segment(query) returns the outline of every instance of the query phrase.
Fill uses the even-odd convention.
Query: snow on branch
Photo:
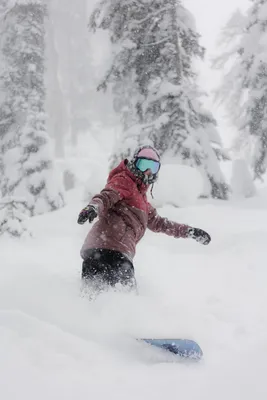
[[[25,222],[26,218],[25,213],[27,209],[27,204],[26,200],[18,198],[11,197],[7,197],[2,199],[0,203],[0,235],[6,235],[10,236],[14,238],[19,238],[26,235],[31,237],[31,234],[28,229]]]
[[[158,41],[153,43],[143,44],[142,47],[144,47],[155,46],[169,41],[170,40],[172,39],[168,37],[166,38],[164,38]]]
[[[134,25],[138,25],[142,24],[146,22],[152,18],[154,18],[159,15],[168,11],[173,7],[170,6],[166,6],[168,7],[163,7],[163,8],[152,13],[151,13],[144,18],[140,20],[136,20],[136,18],[133,23]]]

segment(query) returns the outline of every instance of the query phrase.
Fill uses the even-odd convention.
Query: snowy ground
[[[163,215],[210,231],[213,240],[210,246],[205,247],[189,240],[178,240],[148,232],[139,247],[135,262],[140,296],[118,293],[106,293],[91,303],[80,295],[80,264],[79,251],[88,226],[79,227],[76,223],[77,215],[83,203],[72,200],[64,210],[30,220],[35,237],[18,243],[1,239],[0,300],[0,398],[4,400],[114,399],[121,400],[143,399],[222,400],[258,400],[267,398],[266,373],[267,338],[266,288],[267,274],[266,262],[267,230],[267,194],[263,192],[258,198],[233,203],[214,202],[208,204],[204,201],[193,207],[178,209],[167,207],[158,211]],[[195,365],[178,364],[170,357],[137,342],[133,338],[142,336],[165,337],[184,337],[196,339],[204,351],[204,361]]]

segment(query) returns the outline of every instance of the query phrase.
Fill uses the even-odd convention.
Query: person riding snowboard
[[[150,146],[141,146],[135,153],[131,160],[125,159],[114,169],[110,173],[105,188],[98,194],[93,197],[89,204],[79,213],[78,224],[84,224],[87,220],[91,223],[98,217],[97,221],[90,230],[81,249],[82,265],[82,279],[87,283],[97,283],[114,286],[118,283],[132,287],[136,286],[133,262],[137,244],[143,237],[147,228],[154,232],[164,233],[175,238],[191,238],[207,246],[211,240],[210,235],[203,230],[174,222],[160,216],[152,205],[148,202],[146,193],[148,189],[157,179],[161,164],[159,154],[156,149]]]

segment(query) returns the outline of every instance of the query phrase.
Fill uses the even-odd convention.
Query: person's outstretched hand
[[[208,245],[210,243],[211,239],[210,235],[208,233],[201,229],[190,227],[188,230],[188,237],[191,238],[204,245]]]
[[[79,224],[83,224],[88,220],[90,224],[98,215],[97,210],[98,209],[94,206],[89,204],[89,205],[82,210],[79,215],[77,223]]]

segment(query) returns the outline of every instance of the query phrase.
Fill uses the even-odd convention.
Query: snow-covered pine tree
[[[219,88],[217,96],[226,106],[230,119],[237,127],[239,133],[234,145],[235,152],[242,157],[247,154],[254,173],[254,179],[261,179],[266,170],[267,164],[267,58],[267,0],[251,0],[252,4],[245,16],[241,16],[236,13],[228,23],[223,33],[223,43],[227,39],[229,45],[226,49],[222,56],[215,61],[215,68],[226,68],[227,72],[224,78],[223,85]],[[228,39],[232,37],[232,42]]]
[[[228,161],[231,159],[229,154],[223,146],[221,138],[219,132],[217,128],[217,122],[211,112],[202,107],[199,113],[199,117],[201,125],[203,131],[200,136],[203,140],[207,140],[208,137],[208,145],[203,147],[208,149],[211,155],[207,158],[207,162],[211,163],[210,167],[206,169],[206,173],[208,178],[211,185],[211,194],[213,198],[227,199],[230,188],[228,184],[222,179],[222,175],[218,161],[220,162],[224,161]],[[210,190],[208,186],[207,191]],[[209,172],[212,171],[212,174]]]
[[[100,87],[105,88],[112,83],[115,96],[115,102],[121,106],[117,108],[125,118],[124,123],[124,130],[121,144],[115,153],[113,159],[114,164],[123,157],[128,156],[137,144],[149,141],[159,149],[162,155],[167,155],[176,158],[176,162],[186,164],[200,169],[206,181],[206,195],[215,194],[220,198],[226,198],[227,189],[215,154],[210,145],[209,137],[205,131],[201,112],[200,93],[195,83],[196,75],[192,67],[194,58],[202,58],[205,50],[198,44],[199,36],[196,32],[192,15],[183,7],[180,1],[174,0],[157,0],[142,2],[132,0],[116,1],[104,0],[98,6],[92,16],[90,23],[92,29],[100,28],[109,30],[114,50],[114,59]]]
[[[216,155],[217,159],[220,161],[229,161],[231,158],[227,151],[223,146],[223,144],[218,130],[218,126],[217,122],[212,113],[204,108],[202,108],[199,114],[201,124],[207,135],[208,135],[211,146]]]
[[[238,197],[247,198],[253,197],[256,193],[256,189],[250,172],[246,160],[242,159],[237,159],[233,161],[232,170],[231,186],[234,197]]]
[[[103,0],[99,2],[91,16],[89,23],[90,29],[94,32],[98,29],[109,30],[113,53],[113,58],[110,63],[104,78],[98,86],[98,90],[105,90],[111,85],[114,96],[114,111],[121,115],[122,129],[122,137],[115,143],[116,151],[113,152],[111,160],[111,166],[113,166],[121,159],[130,155],[133,149],[137,147],[141,142],[140,135],[140,122],[143,123],[142,110],[142,103],[145,98],[146,85],[145,83],[148,77],[144,72],[144,63],[148,61],[144,55],[143,38],[146,27],[149,27],[150,21],[144,17],[148,15],[150,8],[150,1],[146,2],[142,2],[129,0]],[[144,23],[139,25],[139,21],[144,19]]]
[[[28,206],[24,199],[13,198],[8,196],[0,201],[0,235],[8,235],[17,238],[28,235],[31,235],[25,222],[26,217],[25,216],[25,212],[28,208]]]
[[[1,167],[3,179],[0,183],[2,197],[12,198],[13,205],[17,198],[23,198],[29,214],[33,215],[57,209],[63,205],[63,196],[55,176],[49,140],[46,130],[44,104],[45,100],[44,79],[45,62],[44,57],[44,41],[45,33],[44,24],[46,13],[46,8],[44,2],[40,0],[11,0],[6,2],[6,8],[2,16],[1,25],[2,29],[1,38],[1,67],[0,84],[1,88],[0,139],[1,152],[3,161]]]
[[[163,14],[160,22],[150,35],[149,41],[158,51],[155,74],[151,84],[150,93],[143,106],[146,123],[150,128],[150,136],[157,147],[180,163],[199,169],[204,179],[205,185],[205,195],[223,199],[227,198],[228,188],[224,180],[218,161],[217,156],[211,145],[215,139],[210,136],[212,124],[216,123],[212,115],[205,112],[201,103],[202,94],[196,83],[197,76],[193,67],[194,60],[198,58],[202,59],[204,55],[204,50],[199,44],[199,36],[196,31],[193,17],[189,11],[185,9],[181,3],[174,0],[164,2],[169,6],[169,10]],[[217,130],[217,143],[219,135]]]
[[[251,48],[248,49],[244,48],[245,64],[248,72],[246,81],[245,82],[249,92],[245,105],[247,110],[243,125],[245,129],[247,128],[254,140],[254,153],[252,159],[252,166],[255,179],[261,179],[267,168],[267,0],[254,0],[253,5],[250,9],[248,15],[248,24],[247,28],[250,39],[245,44],[256,45],[256,51]]]

